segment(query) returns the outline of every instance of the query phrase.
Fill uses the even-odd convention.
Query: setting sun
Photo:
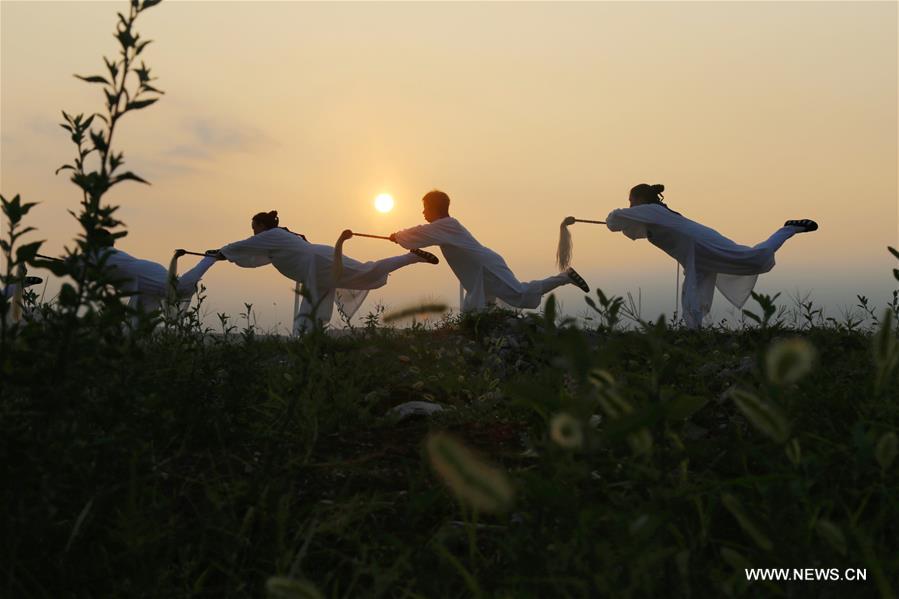
[[[393,209],[394,205],[394,200],[391,195],[386,193],[382,193],[377,196],[374,201],[375,207],[379,212],[385,213],[389,212]]]

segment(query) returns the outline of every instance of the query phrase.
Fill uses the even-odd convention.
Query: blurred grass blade
[[[847,553],[847,544],[845,536],[840,528],[836,524],[829,520],[825,519],[820,519],[815,526],[816,533],[836,551],[841,555],[845,556]]]
[[[463,444],[445,433],[434,433],[429,436],[426,442],[427,452],[434,469],[460,501],[481,512],[490,513],[504,512],[512,505],[513,489],[505,472],[484,462]]]
[[[76,520],[65,547],[64,552],[68,552],[78,535],[93,505],[93,498],[91,498],[82,510]]]
[[[891,466],[899,452],[899,442],[896,433],[890,431],[881,436],[876,446],[875,453],[876,459],[882,470],[886,471]]]
[[[266,582],[266,589],[269,599],[324,599],[323,596],[311,582],[304,580],[300,580],[284,577],[270,577]]]
[[[384,315],[383,320],[386,324],[412,317],[424,316],[431,314],[440,314],[445,313],[448,309],[448,305],[437,303],[432,303],[428,304],[424,303],[423,304],[407,307]]]
[[[735,388],[729,393],[738,408],[756,429],[778,443],[783,443],[788,440],[790,433],[790,426],[786,416],[780,408],[769,402],[761,399],[752,393]]]

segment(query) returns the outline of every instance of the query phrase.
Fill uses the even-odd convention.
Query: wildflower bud
[[[564,412],[556,414],[552,419],[550,426],[550,438],[559,446],[566,449],[577,449],[583,446],[583,433],[581,425],[579,421],[569,414]]]

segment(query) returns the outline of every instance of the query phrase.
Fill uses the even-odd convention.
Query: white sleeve
[[[617,232],[623,232],[624,235],[633,240],[647,238],[647,226],[644,218],[640,218],[633,208],[626,208],[613,210],[606,218],[606,224],[610,231]]]
[[[242,267],[253,268],[264,266],[271,263],[271,251],[281,246],[273,235],[269,235],[270,230],[243,240],[226,245],[220,249],[221,253],[230,261]]]
[[[399,245],[406,249],[417,249],[430,246],[443,244],[449,241],[449,237],[444,228],[435,223],[428,223],[399,231],[394,234],[396,240]]]

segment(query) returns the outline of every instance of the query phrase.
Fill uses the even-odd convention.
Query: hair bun
[[[656,193],[660,193],[664,192],[665,188],[666,187],[662,184],[656,184],[651,186],[652,190],[652,191]]]

